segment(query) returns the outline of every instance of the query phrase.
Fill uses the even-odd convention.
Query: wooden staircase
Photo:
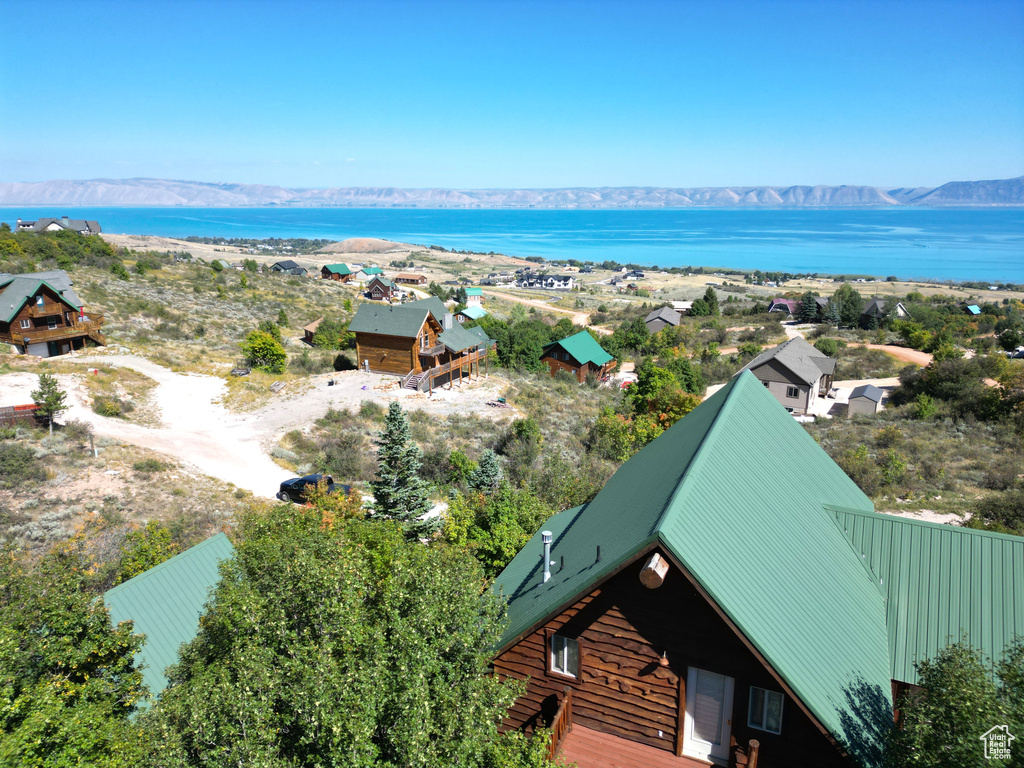
[[[410,389],[417,390],[420,382],[425,378],[427,372],[423,372],[416,374],[412,374],[405,379],[404,387]]]

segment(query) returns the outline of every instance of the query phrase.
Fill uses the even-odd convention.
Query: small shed
[[[876,413],[880,408],[883,395],[883,391],[878,387],[871,385],[862,385],[857,387],[851,392],[848,410],[848,415],[868,415]]]
[[[312,344],[315,335],[320,324],[325,318],[321,317],[311,323],[303,327],[304,336],[303,340],[307,343]]]

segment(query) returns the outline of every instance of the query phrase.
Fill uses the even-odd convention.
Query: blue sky
[[[426,187],[693,186],[818,184],[937,185],[952,180],[1013,177],[1024,173],[1024,1],[836,1],[518,2],[451,2],[380,0],[376,2],[155,2],[57,2],[7,0],[0,40],[0,181],[143,177],[276,184],[293,187],[370,186]]]

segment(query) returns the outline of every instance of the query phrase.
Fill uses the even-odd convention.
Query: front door
[[[730,677],[694,667],[688,669],[683,752],[687,755],[716,762],[728,760],[731,728],[731,717],[734,680]]]

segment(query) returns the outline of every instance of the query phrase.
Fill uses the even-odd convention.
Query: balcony
[[[443,344],[438,343],[428,348],[421,348],[419,351],[419,355],[424,356],[436,357],[443,353],[445,348]]]
[[[106,343],[101,331],[104,316],[90,316],[85,320],[79,320],[76,314],[72,325],[59,325],[52,329],[43,327],[29,329],[11,328],[7,334],[0,334],[0,341],[24,345],[31,343],[41,343],[78,337],[88,335],[99,343]]]
[[[65,305],[54,303],[47,303],[41,306],[36,304],[29,305],[27,312],[28,316],[33,318],[37,318],[55,316],[62,316],[64,312],[69,311]]]

